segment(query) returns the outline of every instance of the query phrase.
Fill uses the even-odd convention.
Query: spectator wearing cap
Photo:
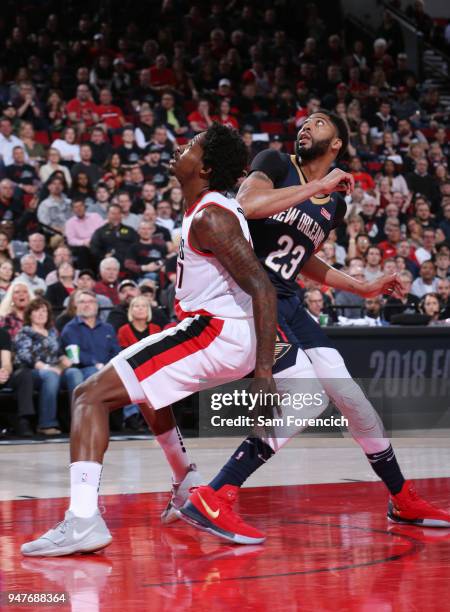
[[[426,260],[420,266],[419,273],[419,277],[413,282],[411,292],[418,297],[421,298],[427,293],[436,292],[437,288],[438,280],[436,276],[435,264],[430,260]]]
[[[220,99],[227,98],[227,99],[231,98],[232,94],[232,86],[231,81],[227,78],[223,78],[219,80],[217,91],[217,95]]]
[[[128,323],[128,309],[132,299],[140,294],[140,290],[136,282],[130,279],[124,279],[119,286],[119,303],[110,311],[108,318],[108,323],[110,323],[116,331],[124,325]],[[167,317],[160,308],[154,308],[152,312],[152,322],[162,328],[166,325],[168,321]]]
[[[90,245],[91,251],[96,259],[100,260],[109,255],[115,257],[122,265],[129,252],[130,246],[138,240],[138,235],[134,229],[122,223],[122,210],[119,204],[109,204],[107,216],[107,222],[96,230],[92,235]]]
[[[125,119],[122,110],[117,106],[112,103],[112,95],[110,89],[106,88],[101,88],[99,96],[99,103],[97,106],[97,111],[99,119],[105,130],[114,133],[118,132],[125,124]]]
[[[48,186],[49,196],[40,203],[37,212],[37,217],[40,223],[50,228],[56,232],[63,234],[66,221],[72,216],[71,201],[63,192],[64,186],[62,179],[56,176],[49,180]]]
[[[274,150],[279,152],[283,152],[283,141],[280,135],[278,134],[271,134],[269,140],[269,149]]]
[[[80,161],[74,164],[71,169],[72,178],[74,179],[81,173],[85,173],[88,177],[92,185],[95,186],[102,176],[103,172],[101,168],[97,164],[93,163],[92,158],[93,155],[90,143],[85,143],[80,145]]]
[[[160,104],[156,108],[156,125],[163,125],[176,137],[185,136],[189,130],[189,125],[183,111],[175,105],[175,97],[171,92],[165,91],[162,95]]]
[[[120,269],[120,262],[114,257],[105,257],[100,263],[99,268],[100,280],[95,285],[94,290],[96,294],[104,295],[109,298],[114,305],[119,304],[118,281]]]
[[[164,187],[168,184],[168,168],[161,160],[161,147],[154,143],[151,143],[147,149],[144,158],[145,162],[141,167],[145,182],[146,181],[151,181],[157,189]]]

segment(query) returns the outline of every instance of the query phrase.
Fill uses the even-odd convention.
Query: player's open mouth
[[[300,145],[303,142],[310,140],[311,140],[311,136],[307,133],[305,133],[301,135],[298,141]]]

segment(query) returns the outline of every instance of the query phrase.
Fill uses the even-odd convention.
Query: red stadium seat
[[[284,134],[285,130],[283,124],[280,122],[261,122],[261,132],[266,132],[269,134],[277,134],[281,135]]]
[[[366,165],[368,170],[372,172],[376,172],[380,171],[382,167],[382,163],[378,162],[368,162]]]
[[[113,134],[112,137],[112,146],[115,148],[120,147],[122,144],[122,138],[120,134]]]
[[[49,135],[47,131],[36,131],[34,135],[36,142],[45,146],[49,146],[50,142]]]

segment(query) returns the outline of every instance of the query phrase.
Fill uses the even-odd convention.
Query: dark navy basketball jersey
[[[279,295],[286,296],[295,294],[298,287],[295,280],[302,267],[327,238],[331,230],[341,223],[346,211],[345,199],[337,192],[328,196],[312,198],[266,219],[248,220],[255,253],[267,272]],[[251,167],[251,172],[260,171],[267,175],[273,182],[275,189],[305,184],[307,181],[295,157],[272,150],[266,150],[256,155]]]

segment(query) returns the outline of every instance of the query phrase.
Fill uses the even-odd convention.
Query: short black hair
[[[342,140],[342,146],[336,158],[337,161],[341,159],[347,152],[349,141],[349,131],[346,123],[341,117],[334,113],[326,109],[319,109],[312,114],[317,114],[319,113],[327,116],[336,129],[338,138]]]
[[[227,191],[232,190],[235,186],[237,181],[243,174],[248,162],[247,151],[245,145],[237,131],[215,122],[208,129],[202,144],[203,152],[203,162],[205,167],[212,169],[209,178],[209,185],[212,190],[221,191]]]

